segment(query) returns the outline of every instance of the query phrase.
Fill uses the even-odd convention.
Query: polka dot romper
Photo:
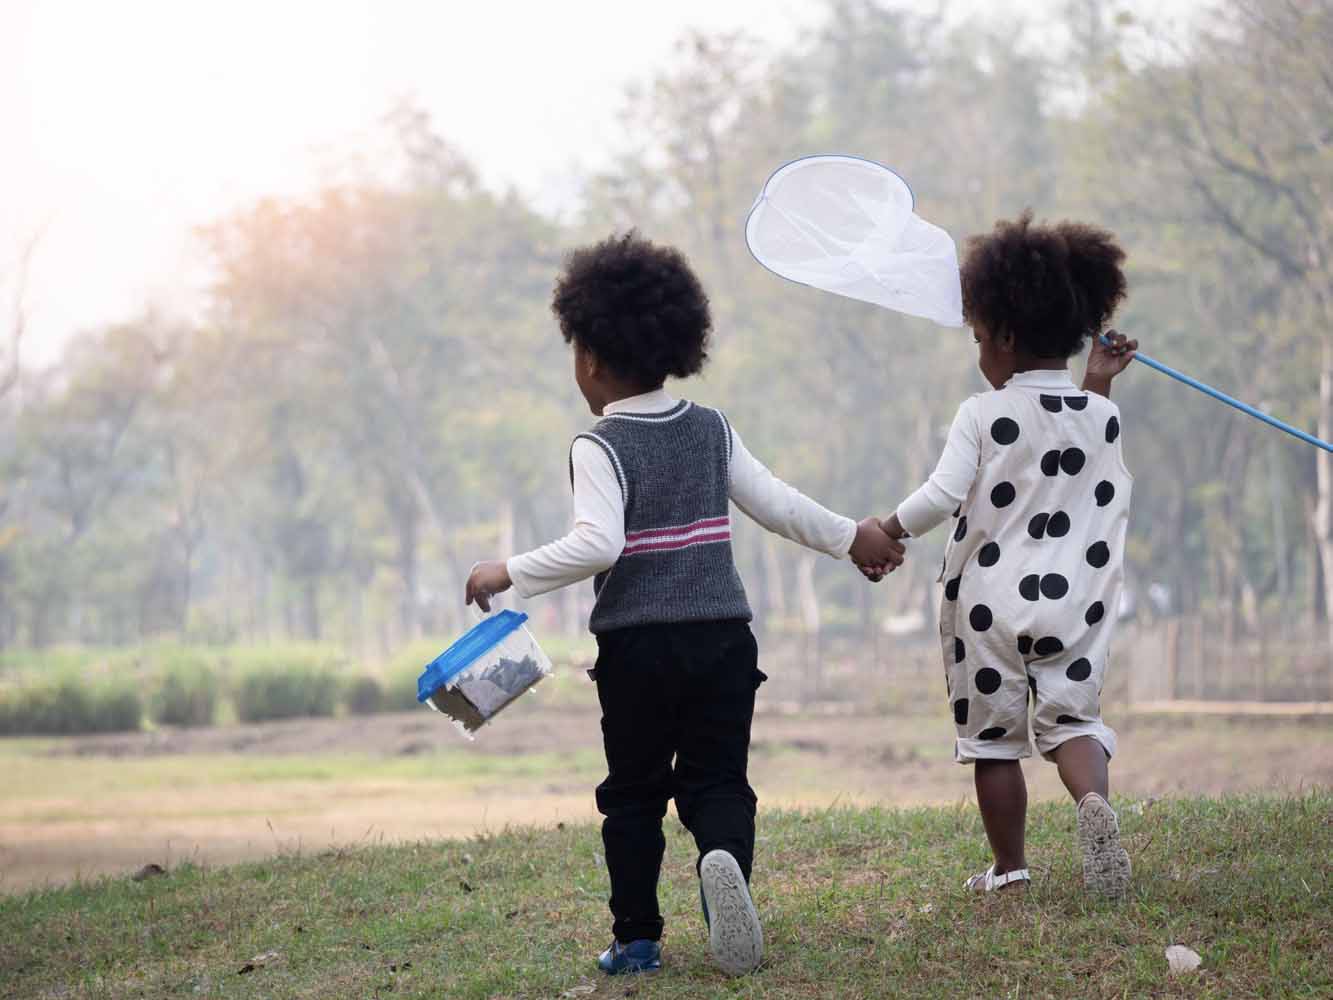
[[[1067,371],[1036,371],[1017,374],[1001,389],[969,398],[958,410],[941,463],[929,481],[901,505],[897,514],[904,528],[914,536],[955,515],[941,579],[945,582],[940,618],[950,710],[956,725],[956,760],[1025,758],[1030,755],[1029,722],[1039,751],[1046,757],[1068,739],[1086,735],[1097,739],[1110,757],[1115,751],[1115,733],[1101,721],[1100,698],[1122,583],[1122,566],[1132,480],[1123,462],[1118,407],[1108,399],[1076,389]]]

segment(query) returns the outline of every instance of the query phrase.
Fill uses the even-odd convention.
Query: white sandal
[[[976,892],[992,892],[1019,881],[1031,884],[1031,879],[1029,869],[1025,868],[1010,871],[999,875],[995,874],[995,866],[993,863],[985,872],[976,874],[968,878],[964,884],[965,889]]]

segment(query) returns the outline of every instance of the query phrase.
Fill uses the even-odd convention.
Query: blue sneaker
[[[758,969],[763,957],[763,940],[762,927],[743,875],[734,857],[726,850],[712,850],[703,857],[699,869],[703,911],[709,931],[710,950],[716,963],[729,975],[741,975]]]
[[[661,951],[659,942],[645,939],[640,939],[625,945],[616,940],[599,956],[598,965],[603,972],[609,975],[648,973],[659,971],[661,967]]]

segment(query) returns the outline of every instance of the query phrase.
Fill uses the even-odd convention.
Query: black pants
[[[595,672],[609,774],[596,791],[611,887],[610,903],[615,937],[622,942],[660,938],[663,926],[656,893],[665,846],[662,825],[669,799],[674,797],[680,821],[694,836],[700,857],[714,849],[725,849],[735,857],[747,880],[751,874],[757,799],[747,780],[748,751],[756,688],[766,677],[758,670],[756,640],[743,620],[626,628],[599,635]]]

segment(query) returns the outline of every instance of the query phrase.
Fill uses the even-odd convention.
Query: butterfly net
[[[905,181],[886,166],[854,157],[831,155],[808,157],[791,162],[775,172],[764,186],[746,222],[746,240],[758,262],[786,279],[954,327],[962,326],[961,295],[956,247],[948,233],[915,215],[913,193]]]

